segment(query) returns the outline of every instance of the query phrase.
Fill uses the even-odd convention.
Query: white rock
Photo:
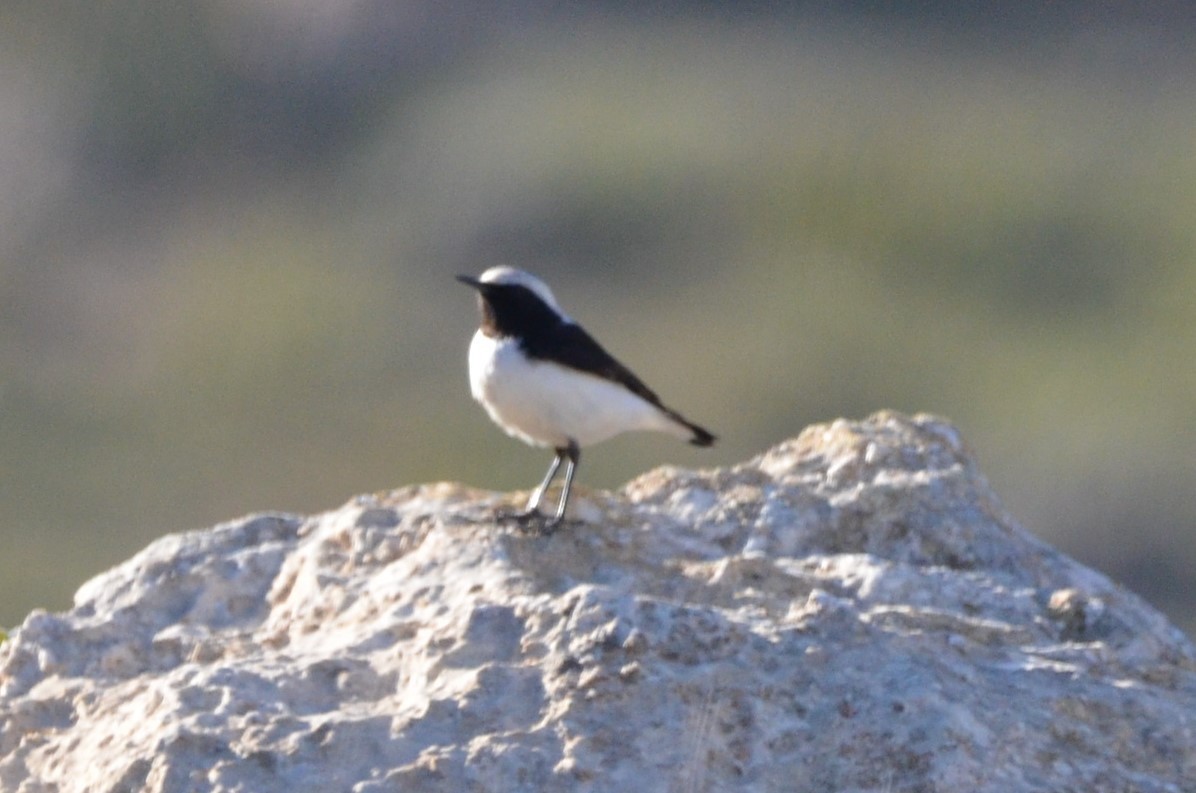
[[[441,484],[357,498],[343,508],[311,518],[267,514],[157,541],[131,560],[85,584],[68,614],[34,613],[0,648],[0,790],[22,793],[404,791],[1128,791],[1180,793],[1196,790],[1196,654],[1186,639],[1140,599],[1033,538],[1006,514],[969,457],[957,431],[941,419],[888,414],[818,426],[738,467],[697,472],[663,469],[643,475],[618,494],[578,493],[582,519],[550,537],[528,536],[489,519],[494,508],[518,500]]]

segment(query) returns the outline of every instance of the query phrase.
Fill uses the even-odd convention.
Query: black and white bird
[[[521,520],[535,520],[542,497],[554,479],[563,459],[568,461],[562,493],[549,528],[557,527],[564,517],[581,449],[627,431],[644,430],[667,432],[704,448],[713,444],[715,436],[668,407],[639,378],[607,352],[590,334],[563,312],[547,285],[528,273],[505,265],[487,269],[480,277],[457,276],[458,280],[478,290],[481,321],[469,348],[469,371],[472,395],[506,433],[533,446],[553,449],[556,454],[541,484],[532,493],[525,512],[515,516]]]

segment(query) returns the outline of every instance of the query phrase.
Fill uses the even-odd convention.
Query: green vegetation
[[[170,51],[203,42],[181,61],[120,35],[93,62],[105,65],[131,45],[131,59],[70,87],[85,110],[58,111],[52,129],[84,116],[77,173],[45,196],[0,257],[0,523],[0,622],[15,623],[32,607],[63,608],[81,580],[128,556],[155,536],[261,509],[319,510],[358,493],[419,481],[457,479],[495,489],[533,486],[545,460],[498,434],[468,398],[464,353],[473,325],[473,300],[449,276],[506,260],[545,275],[564,304],[665,395],[724,439],[710,454],[654,438],[622,438],[587,455],[581,486],[611,487],[662,461],[694,466],[738,461],[816,421],[888,408],[937,411],[957,421],[1013,513],[1042,536],[1141,591],[1194,631],[1188,571],[1196,564],[1193,450],[1196,328],[1196,67],[1161,46],[1136,73],[1077,36],[1066,45],[1019,41],[978,51],[840,26],[588,22],[572,30],[544,27],[486,43],[424,72],[352,94],[328,126],[286,137],[294,109],[265,118],[272,140],[225,106],[239,99],[258,109],[299,89],[243,70],[210,28],[191,18],[143,20],[173,30]],[[22,49],[31,64],[51,56]]]

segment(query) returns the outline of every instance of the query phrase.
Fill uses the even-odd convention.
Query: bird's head
[[[525,271],[505,265],[490,267],[478,277],[458,275],[456,279],[478,290],[483,297],[493,293],[502,287],[521,287],[529,290],[548,306],[563,316],[565,316],[549,287],[537,277]]]

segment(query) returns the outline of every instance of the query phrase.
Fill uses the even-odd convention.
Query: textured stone
[[[358,498],[317,517],[263,515],[157,541],[135,558],[83,585],[67,614],[34,613],[0,648],[0,789],[17,793],[148,791],[781,791],[1133,791],[1152,793],[1196,791],[1196,654],[1186,639],[1140,599],[1033,538],[1003,511],[952,426],[931,417],[888,414],[813,427],[746,464],[701,472],[659,468],[613,493],[577,492],[577,521],[550,537],[530,536],[492,522],[492,510],[521,500],[446,484]]]

